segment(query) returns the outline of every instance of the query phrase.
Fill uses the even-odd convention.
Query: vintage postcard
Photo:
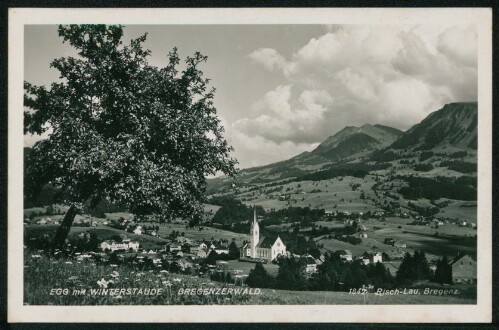
[[[8,314],[10,322],[490,322],[492,310],[491,212],[492,18],[490,9],[457,8],[383,9],[45,9],[11,8],[9,14],[9,95]]]

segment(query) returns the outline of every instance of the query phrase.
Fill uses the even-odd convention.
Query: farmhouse
[[[472,259],[469,255],[462,255],[457,257],[448,264],[451,266],[452,280],[455,283],[475,283],[477,279],[477,266],[476,261]]]
[[[374,253],[373,252],[371,259],[372,263],[382,262],[382,253],[378,252]]]
[[[119,250],[127,250],[131,249],[135,251],[137,251],[139,247],[139,243],[137,242],[133,242],[129,240],[125,240],[121,243],[117,243],[116,241],[112,240],[105,240],[107,241],[103,241],[100,245],[100,247],[103,251],[108,250],[109,250],[113,252]]]
[[[218,254],[227,254],[228,256],[229,252],[228,247],[226,247],[219,245],[213,245],[213,243],[210,247],[210,249],[214,251]]]
[[[301,261],[305,266],[305,272],[308,274],[312,274],[316,272],[317,272],[317,263],[313,257],[309,255],[301,257]]]
[[[286,255],[286,246],[283,242],[280,237],[275,238],[267,237],[262,236],[260,239],[259,231],[259,227],[255,208],[254,214],[254,218],[250,230],[250,237],[251,235],[250,243],[244,245],[242,249],[243,257],[247,257],[255,259],[262,259],[266,260],[271,261],[277,258],[277,257]]]

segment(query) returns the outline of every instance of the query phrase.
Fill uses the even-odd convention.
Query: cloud
[[[273,71],[281,69],[285,66],[286,62],[285,58],[281,55],[274,49],[270,48],[261,48],[256,50],[247,56],[254,62],[262,64],[268,71]]]
[[[333,99],[326,90],[304,90],[295,101],[291,99],[292,92],[290,84],[283,86],[278,86],[273,90],[266,93],[262,101],[255,105],[256,108],[266,110],[266,113],[254,118],[243,118],[236,121],[232,124],[232,128],[249,136],[260,136],[278,143],[289,141],[295,143],[313,143],[320,139],[322,134],[319,132],[315,131],[316,123],[322,121],[328,106],[333,105]]]
[[[318,146],[317,144],[301,143],[296,143],[289,141],[276,142],[261,136],[255,136],[249,135],[237,129],[230,128],[226,130],[225,136],[231,145],[235,146],[234,155],[238,160],[241,167],[243,168],[259,166],[280,161],[286,159],[290,158],[305,151],[308,151]]]
[[[477,37],[476,30],[471,26],[465,28],[461,27],[446,30],[440,35],[437,47],[440,52],[457,63],[460,64],[472,67],[476,66],[477,60]]]
[[[431,26],[363,26],[354,25],[338,26],[331,26],[322,36],[311,39],[287,59],[272,48],[257,49],[248,56],[253,62],[263,66],[266,70],[283,72],[284,83],[267,92],[254,106],[257,116],[242,118],[231,124],[231,130],[239,132],[246,139],[261,147],[269,147],[271,151],[279,146],[290,152],[294,148],[296,155],[308,145],[309,150],[330,135],[348,125],[361,125],[365,123],[379,123],[403,129],[407,129],[447,103],[452,102],[477,100],[477,51],[476,32],[474,26],[452,27],[439,25]]]

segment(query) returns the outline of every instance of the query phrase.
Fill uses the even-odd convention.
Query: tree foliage
[[[424,252],[422,251],[415,251],[413,256],[408,252],[405,254],[402,262],[397,272],[396,276],[396,280],[400,283],[411,283],[415,281],[422,280],[430,280],[433,278],[433,274],[430,268]]]
[[[256,263],[255,268],[251,270],[250,271],[248,276],[246,280],[246,285],[247,283],[250,287],[263,288],[269,288],[273,287],[274,283],[274,278],[270,275],[268,273],[265,269],[261,263]]]
[[[307,289],[308,283],[307,278],[305,272],[305,265],[298,260],[294,258],[282,258],[278,260],[279,266],[278,273],[276,277],[276,288],[280,289],[289,290],[293,290],[302,291]]]
[[[36,143],[30,153],[26,169],[27,174],[26,191],[35,196],[45,184],[51,184],[60,191],[61,200],[69,204],[81,203],[89,199],[94,206],[102,199],[124,206],[131,212],[139,215],[157,213],[171,219],[178,216],[194,220],[200,219],[202,210],[200,201],[206,188],[206,176],[221,171],[230,175],[234,173],[236,161],[229,156],[231,148],[223,138],[223,131],[213,103],[214,93],[199,67],[208,58],[197,52],[185,60],[184,70],[180,71],[180,60],[176,47],[169,53],[167,66],[159,68],[147,63],[151,52],[142,46],[146,39],[146,34],[124,45],[122,26],[90,25],[65,25],[58,28],[59,36],[79,52],[77,57],[63,57],[52,61],[51,66],[60,72],[60,81],[52,83],[50,88],[25,83],[25,129],[25,133],[40,134],[48,130],[50,137]]]

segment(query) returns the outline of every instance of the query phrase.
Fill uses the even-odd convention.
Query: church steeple
[[[259,239],[259,227],[256,212],[256,206],[254,206],[254,216],[253,221],[250,227],[250,234],[251,258],[256,258],[257,256],[257,250],[256,246],[258,245]]]

